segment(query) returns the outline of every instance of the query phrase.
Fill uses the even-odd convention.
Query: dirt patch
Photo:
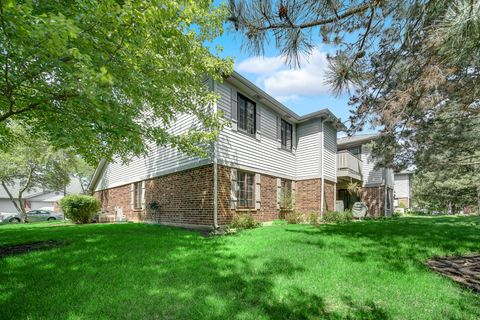
[[[428,266],[433,270],[440,273],[465,286],[479,293],[480,293],[480,254],[475,254],[475,255],[452,257],[441,257],[428,260]]]
[[[16,245],[0,246],[0,258],[13,255],[21,254],[34,251],[47,250],[52,249],[58,247],[65,246],[68,242],[64,240],[49,240],[45,241],[32,242]]]

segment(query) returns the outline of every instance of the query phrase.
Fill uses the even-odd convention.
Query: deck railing
[[[337,153],[337,169],[340,173],[344,173],[349,172],[353,174],[360,175],[362,174],[362,161],[347,150],[342,150]]]

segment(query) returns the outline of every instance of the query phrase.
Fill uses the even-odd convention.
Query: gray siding
[[[297,128],[297,139],[298,141],[296,153],[297,157],[296,171],[297,179],[301,180],[304,179],[317,178],[321,176],[321,136],[322,138],[320,121],[312,120],[298,125]]]
[[[337,171],[336,168],[337,138],[337,132],[335,128],[329,123],[324,122],[324,175],[325,179],[336,182],[336,175]]]
[[[210,160],[193,157],[189,157],[174,148],[167,146],[163,146],[159,147],[154,144],[150,144],[150,151],[146,157],[135,157],[127,164],[123,164],[117,161],[110,163],[106,169],[103,176],[95,190],[97,191],[151,178],[203,165],[211,162]],[[190,128],[198,124],[198,120],[193,115],[181,115],[170,129],[170,133],[177,135],[185,132]]]
[[[410,176],[407,174],[396,174],[394,178],[395,182],[394,189],[395,193],[395,197],[400,198],[409,198],[411,194],[410,185]]]
[[[371,153],[371,149],[366,145],[362,145],[362,149],[361,160],[363,161],[362,166],[363,182],[365,186],[378,185],[383,184],[383,169],[374,169],[376,162],[374,158]]]
[[[260,114],[260,120],[261,136],[253,137],[233,129],[229,126],[220,132],[218,144],[218,160],[220,164],[259,171],[278,176],[283,176],[291,179],[295,179],[295,150],[290,151],[284,150],[278,147],[277,134],[277,119],[280,115],[248,95],[240,91],[239,92],[256,102],[257,110]],[[216,84],[216,92],[222,95],[218,104],[218,110],[223,110],[227,119],[231,119],[231,105],[232,93],[237,91],[229,84],[223,83],[221,84]]]

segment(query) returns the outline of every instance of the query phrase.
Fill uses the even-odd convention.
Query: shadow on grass
[[[329,309],[324,297],[309,293],[301,288],[293,287],[281,294],[275,291],[277,277],[289,277],[306,270],[301,261],[293,262],[286,258],[264,258],[259,265],[257,255],[238,254],[228,248],[226,238],[205,239],[198,234],[177,229],[150,225],[104,225],[100,226],[81,226],[74,228],[57,229],[55,233],[51,229],[27,228],[17,235],[9,232],[0,234],[3,242],[27,241],[33,239],[57,238],[69,240],[70,246],[0,260],[1,293],[0,298],[0,318],[44,318],[55,319],[68,318],[127,319],[137,318],[190,319],[206,318],[213,319],[237,318],[298,319],[317,318],[328,319],[353,318],[388,319],[390,314],[374,303],[367,300],[360,305],[353,302],[348,296],[344,297],[349,310],[338,311]],[[307,239],[306,244],[321,247],[324,242]]]

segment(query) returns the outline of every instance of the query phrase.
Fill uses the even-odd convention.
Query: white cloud
[[[252,57],[245,60],[236,65],[235,69],[240,72],[244,72],[262,75],[269,74],[278,70],[283,67],[284,61],[279,55],[275,57]]]
[[[275,99],[276,99],[282,103],[286,103],[288,102],[300,100],[300,97],[297,95],[288,95],[284,96],[276,96]]]
[[[261,58],[255,57],[244,60],[237,65],[236,69],[241,72],[247,72],[259,75],[255,82],[264,88],[266,92],[270,94],[282,102],[297,100],[301,97],[323,95],[329,93],[330,88],[325,82],[325,74],[328,67],[327,54],[315,48],[310,55],[306,56],[301,59],[301,68],[297,69],[288,69],[284,64],[284,60],[281,56]]]

